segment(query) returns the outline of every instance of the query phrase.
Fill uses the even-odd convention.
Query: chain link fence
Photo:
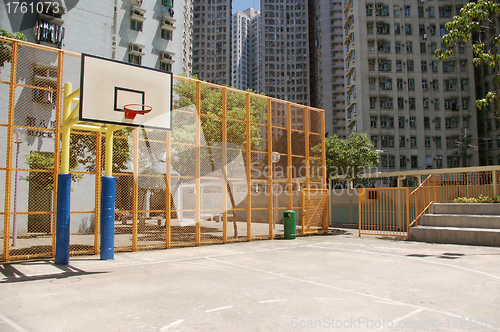
[[[115,133],[113,144],[113,176],[117,177],[115,212],[115,251],[127,251],[275,238],[283,235],[283,211],[290,209],[297,211],[298,234],[303,234],[300,229],[302,188],[325,188],[324,111],[259,95],[174,75],[172,131],[128,127]],[[2,244],[1,258],[3,262],[38,257],[55,257],[56,183],[60,160],[61,102],[64,82],[71,82],[76,90],[80,83],[80,54],[73,53],[9,39],[0,39],[0,137],[5,147],[0,153],[0,185],[5,188],[0,207],[0,240]],[[72,175],[70,245],[71,254],[99,254],[100,189],[104,166],[104,133],[74,130],[71,134],[70,171]]]

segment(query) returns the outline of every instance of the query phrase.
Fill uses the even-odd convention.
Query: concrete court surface
[[[115,254],[114,261],[100,261],[98,256],[73,256],[68,267],[54,266],[52,261],[33,261],[0,265],[0,331],[333,331],[500,331],[500,248],[419,243],[372,236],[357,237],[357,230],[334,230],[331,235],[299,237],[294,240],[277,239],[217,245]]]

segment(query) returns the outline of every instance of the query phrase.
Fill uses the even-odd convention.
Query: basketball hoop
[[[135,119],[136,115],[139,114],[143,114],[141,115],[148,113],[152,110],[152,107],[150,106],[145,105],[141,104],[130,104],[123,106],[123,108],[125,112],[125,119],[131,119],[131,120]]]

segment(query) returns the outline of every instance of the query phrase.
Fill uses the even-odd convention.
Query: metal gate
[[[328,231],[328,189],[321,189],[311,188],[309,189],[303,189],[302,196],[302,234],[311,234]]]
[[[370,235],[377,235],[401,237],[407,237],[407,232],[409,217],[409,188],[378,188],[374,189],[362,189],[359,194],[359,235],[363,234]]]

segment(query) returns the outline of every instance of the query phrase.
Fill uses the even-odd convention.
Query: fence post
[[[492,179],[493,191],[493,195],[495,198],[498,194],[497,193],[497,172],[498,171],[494,170],[492,172]]]

